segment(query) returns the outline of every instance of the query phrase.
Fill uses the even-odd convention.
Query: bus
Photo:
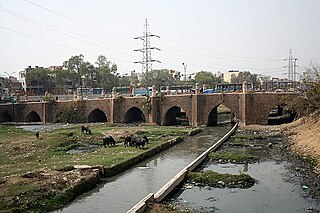
[[[116,87],[116,92],[120,94],[130,94],[130,87],[128,86],[124,86],[122,87]]]
[[[91,88],[77,88],[77,94],[81,94],[82,91],[82,95],[87,95],[91,94],[90,89]]]
[[[103,88],[92,88],[92,94],[102,94],[102,91],[105,89]]]
[[[140,87],[138,88],[134,88],[133,91],[134,89],[133,95],[136,96],[151,96],[152,94],[152,87]]]
[[[193,85],[176,85],[174,86],[169,86],[170,93],[171,95],[176,94],[183,94],[192,93],[193,87]],[[167,94],[167,86],[161,86],[160,89],[161,92],[165,94],[166,92]]]
[[[226,92],[241,92],[243,88],[242,89],[243,84],[241,83],[218,83],[215,87],[214,89],[208,89],[204,90],[204,93],[207,94],[215,93]],[[254,90],[253,83],[248,82],[247,85],[248,90]]]

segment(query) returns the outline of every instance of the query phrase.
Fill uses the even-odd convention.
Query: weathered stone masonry
[[[108,123],[124,123],[126,114],[130,109],[135,108],[139,109],[143,114],[147,123],[157,124],[162,125],[170,115],[168,112],[174,107],[178,107],[184,110],[189,121],[189,124],[193,126],[207,125],[210,119],[215,119],[215,113],[216,107],[222,104],[228,107],[234,115],[236,120],[240,125],[255,124],[267,124],[269,112],[275,107],[283,103],[287,100],[296,96],[298,94],[286,93],[219,93],[215,94],[193,94],[175,95],[147,97],[120,97],[97,99],[77,101],[60,101],[56,102],[52,101],[40,102],[33,102],[9,104],[4,104],[0,105],[0,122],[13,121],[17,122],[40,121],[46,123],[55,122],[56,116],[60,111],[71,103],[76,104],[80,114],[88,121],[90,113],[97,111],[102,112],[106,117]],[[40,120],[32,120],[38,118]]]

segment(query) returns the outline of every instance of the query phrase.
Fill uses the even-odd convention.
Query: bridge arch
[[[29,112],[26,116],[26,117],[25,121],[28,122],[41,122],[41,119],[38,113],[34,111]]]
[[[293,121],[296,115],[296,113],[294,109],[293,110],[289,110],[287,106],[287,104],[283,103],[279,105],[277,105],[271,108],[271,111],[269,111],[268,118],[268,125],[277,125],[287,123],[289,123]]]
[[[231,109],[224,105],[225,104],[220,104],[211,109],[211,110],[209,113],[207,122],[207,126],[214,126],[220,123],[230,122],[234,122],[235,116]]]
[[[11,116],[8,112],[5,112],[1,114],[0,117],[0,122],[12,122],[13,120]]]
[[[101,110],[97,108],[97,109],[92,110],[89,114],[88,117],[88,122],[107,122],[108,119],[107,118],[106,114]]]
[[[189,126],[189,119],[188,119],[186,111],[181,108],[177,106],[174,106],[167,110],[164,116],[163,123],[163,125],[167,126],[176,125],[180,125]]]
[[[124,119],[124,123],[128,123],[141,122],[146,122],[146,117],[142,110],[140,108],[136,107],[131,107],[125,114]]]

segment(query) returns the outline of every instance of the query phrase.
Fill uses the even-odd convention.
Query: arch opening
[[[285,104],[280,104],[282,105],[278,105],[271,110],[268,115],[268,125],[278,125],[287,123],[291,123],[295,119],[296,115],[296,113],[294,109],[289,109],[287,105]]]
[[[34,111],[31,111],[31,112],[27,114],[26,118],[26,122],[41,122],[41,119],[38,113]]]
[[[136,123],[134,122],[139,123],[146,122],[146,119],[144,114],[140,109],[136,107],[133,107],[129,109],[126,113],[124,117],[124,123]]]
[[[171,107],[166,113],[164,119],[163,125],[168,126],[173,126],[177,125],[182,126],[189,126],[189,121],[187,115],[186,117],[186,113],[182,108],[175,106],[173,107]]]
[[[7,112],[5,112],[1,114],[0,117],[0,122],[12,122],[13,120],[9,113]]]
[[[107,118],[104,112],[103,111],[99,109],[97,109],[93,110],[89,115],[88,118],[88,122],[107,122]]]
[[[221,104],[214,108],[213,108],[209,114],[208,119],[207,126],[215,126],[221,124],[229,123],[233,123],[235,120],[235,116],[230,109],[226,106],[222,104]]]

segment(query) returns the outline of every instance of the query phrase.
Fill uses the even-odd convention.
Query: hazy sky
[[[187,73],[191,74],[199,71],[224,72],[231,70],[246,70],[256,73],[286,78],[283,58],[287,58],[291,47],[294,56],[298,58],[298,72],[304,70],[310,60],[320,60],[320,0],[157,0],[6,0],[0,0],[0,76],[7,77],[6,72],[15,76],[26,67],[60,65],[72,56],[82,53],[87,61],[94,63],[99,55],[105,55],[109,60],[118,65],[118,72],[124,74],[134,70],[141,73],[141,65],[132,62],[141,60],[142,54],[132,50],[142,48],[142,41],[133,38],[142,35],[146,17],[150,26],[148,30],[161,38],[151,38],[151,45],[161,49],[161,51],[152,51],[152,58],[163,62],[153,64],[153,69],[172,69],[183,71],[183,63],[187,64]]]

